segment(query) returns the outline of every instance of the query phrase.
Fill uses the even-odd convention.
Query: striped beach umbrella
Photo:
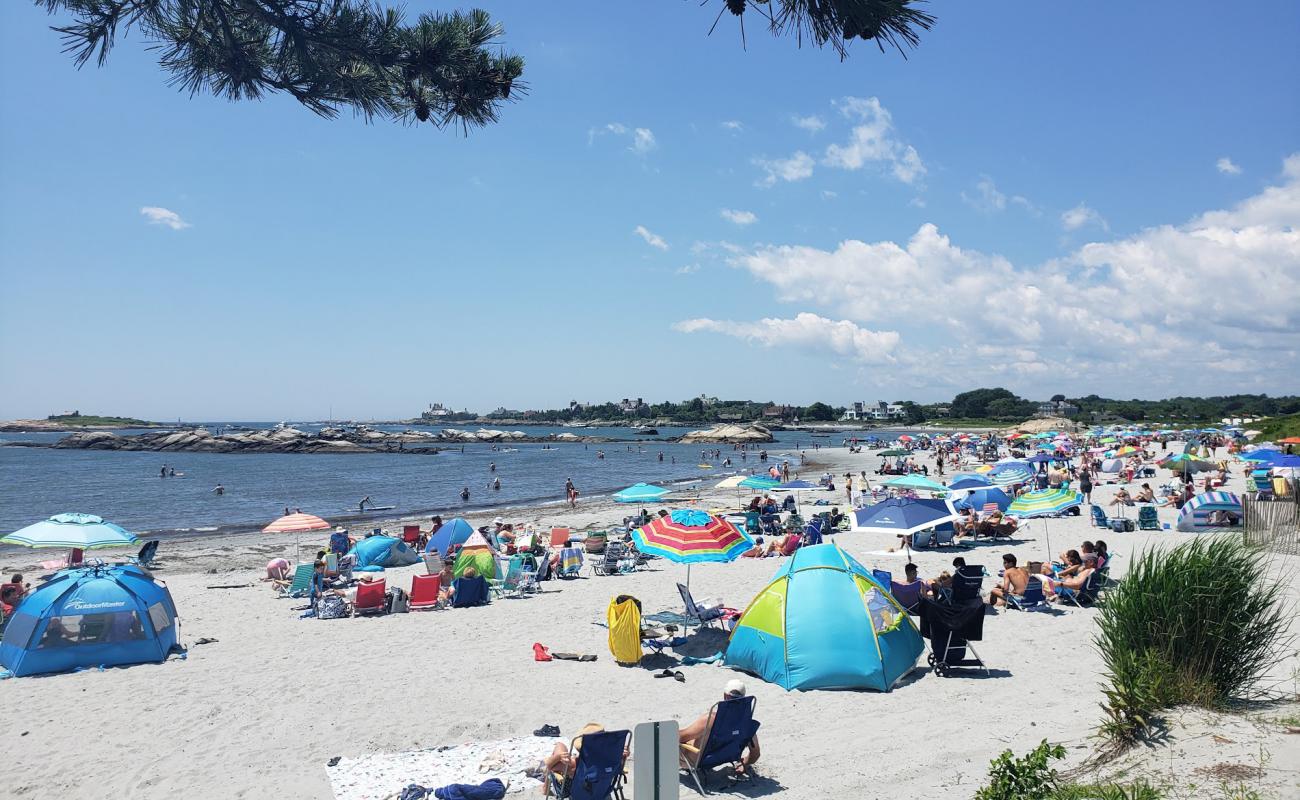
[[[331,525],[322,518],[307,513],[297,512],[280,517],[262,529],[262,533],[293,533],[295,537],[295,562],[299,556],[299,537],[301,533],[331,529]]]
[[[740,481],[739,486],[746,488],[756,489],[762,491],[773,489],[780,485],[780,481],[770,478],[759,476],[750,476]]]
[[[123,528],[94,515],[81,513],[63,513],[25,527],[0,539],[0,543],[39,548],[93,549],[132,545],[137,542],[137,537]]]
[[[987,476],[994,485],[1007,486],[1026,483],[1032,481],[1035,474],[1033,466],[1022,461],[1009,461],[996,464],[988,471]]]
[[[729,521],[703,511],[688,509],[680,509],[670,512],[668,516],[656,518],[647,524],[632,531],[632,539],[638,550],[644,554],[661,556],[671,561],[687,565],[687,589],[690,581],[690,565],[694,563],[732,561],[753,547],[753,540],[741,529]]]
[[[1048,557],[1051,557],[1050,533],[1046,517],[1057,516],[1070,508],[1081,505],[1084,499],[1082,494],[1076,491],[1058,488],[1033,491],[1020,495],[1008,506],[1006,514],[1026,518],[1039,517],[1043,518],[1046,545]]]
[[[910,474],[892,478],[882,483],[890,487],[929,491],[934,492],[947,490],[944,485],[920,475]]]

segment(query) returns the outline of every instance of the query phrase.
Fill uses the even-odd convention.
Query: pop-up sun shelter
[[[1242,501],[1238,495],[1227,492],[1216,491],[1199,494],[1193,497],[1180,509],[1176,530],[1188,532],[1202,531],[1214,527],[1211,522],[1213,512],[1224,511],[1234,515],[1239,521],[1243,513]]]
[[[425,552],[437,551],[441,557],[446,558],[450,549],[463,544],[474,532],[474,528],[464,518],[454,518],[446,523],[434,534],[430,538],[426,546]]]
[[[924,648],[923,639],[905,611],[862,565],[833,543],[800,548],[783,564],[767,587],[755,597],[738,621],[725,654],[725,662],[788,689],[863,688],[887,691],[914,667]]]
[[[468,568],[472,567],[477,571],[478,575],[486,579],[494,579],[498,577],[495,557],[486,540],[481,533],[474,531],[462,545],[458,553],[453,566],[454,577],[460,578]]]
[[[395,537],[378,535],[364,538],[357,542],[350,552],[356,556],[355,569],[365,571],[375,568],[387,568],[405,566],[417,563],[420,559],[417,552]]]
[[[0,664],[17,676],[62,672],[84,667],[111,666],[163,661],[177,642],[176,610],[168,589],[135,565],[100,565],[59,571],[52,579],[33,590],[16,609],[0,641]]]

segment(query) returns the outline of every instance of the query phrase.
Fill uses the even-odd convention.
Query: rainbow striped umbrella
[[[706,562],[731,562],[753,547],[754,543],[745,532],[729,521],[700,510],[680,509],[670,512],[669,516],[656,518],[646,525],[632,531],[632,539],[638,550],[644,554],[661,556],[674,562],[687,564],[687,588],[689,589],[690,564]]]

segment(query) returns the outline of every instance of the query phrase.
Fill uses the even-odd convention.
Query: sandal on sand
[[[674,672],[668,669],[665,669],[660,672],[653,675],[653,677],[658,678],[667,678],[674,677]]]
[[[549,724],[545,724],[541,727],[533,732],[535,736],[542,737],[558,737],[560,734],[560,730],[557,726]]]
[[[672,674],[676,681],[683,683],[685,682],[685,678],[684,674],[680,671],[676,671]]]

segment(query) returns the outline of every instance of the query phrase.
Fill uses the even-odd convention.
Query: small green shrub
[[[1048,795],[1055,788],[1057,772],[1049,766],[1051,760],[1064,758],[1065,752],[1062,745],[1050,745],[1045,739],[1033,750],[1022,758],[1016,758],[1011,750],[1006,750],[990,763],[989,784],[976,792],[975,800],[1040,800]]]
[[[1186,704],[1215,708],[1252,690],[1266,669],[1279,657],[1289,627],[1281,585],[1266,580],[1264,555],[1247,547],[1238,536],[1228,534],[1203,537],[1168,550],[1143,552],[1121,584],[1110,592],[1099,616],[1096,642],[1106,666],[1105,713],[1102,733],[1120,741],[1132,740],[1149,732],[1160,709]]]
[[[1165,794],[1142,779],[1130,785],[1114,784],[1068,784],[1057,788],[1051,795],[1047,796],[1047,800],[1163,800]]]

